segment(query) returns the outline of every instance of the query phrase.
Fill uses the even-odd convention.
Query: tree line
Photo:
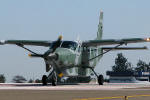
[[[38,79],[35,80],[31,79],[28,80],[24,77],[20,75],[17,75],[13,77],[12,82],[15,83],[41,83],[42,81]],[[4,74],[0,74],[0,83],[5,83],[6,82],[6,78],[5,78]]]
[[[116,58],[115,59],[115,65],[112,66],[112,71],[115,72],[122,72],[133,71],[140,72],[138,71],[142,72],[140,71],[145,72],[149,72],[150,70],[150,62],[148,63],[144,62],[146,61],[138,60],[138,61],[136,65],[136,67],[133,67],[131,63],[132,62],[129,62],[127,58],[121,53],[118,53]]]

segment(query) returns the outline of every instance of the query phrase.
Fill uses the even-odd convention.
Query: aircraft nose
[[[59,56],[59,54],[57,53],[52,53],[54,54],[50,54],[48,57],[49,59],[53,59],[58,60]]]
[[[58,58],[57,61],[63,62],[67,60],[70,55],[70,54],[69,50],[62,48],[60,48],[56,50],[55,53],[56,53]]]

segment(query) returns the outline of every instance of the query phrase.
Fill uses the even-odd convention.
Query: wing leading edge
[[[101,47],[103,48],[101,49],[106,51],[112,49],[113,51],[116,50],[145,50],[149,49],[145,46],[143,47],[120,47],[116,48],[110,47]]]
[[[82,45],[87,47],[90,46],[95,46],[108,45],[121,44],[121,43],[125,44],[132,43],[145,42],[150,42],[150,38],[130,38],[126,39],[118,39],[120,40],[114,39],[110,39],[96,40],[91,40],[83,42]]]
[[[26,45],[39,46],[43,46],[47,47],[51,45],[49,44],[53,43],[51,41],[47,41],[35,40],[1,40],[0,43],[0,45],[7,44],[19,44]]]

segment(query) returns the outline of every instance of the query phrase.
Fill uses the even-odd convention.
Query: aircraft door
[[[89,66],[89,62],[88,62],[90,55],[90,48],[86,47],[83,47],[82,54],[82,65],[85,66]]]
[[[76,65],[80,65],[81,61],[81,45],[79,43],[78,46],[75,52],[76,53],[75,64]]]

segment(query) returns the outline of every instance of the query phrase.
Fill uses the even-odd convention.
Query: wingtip
[[[150,38],[145,38],[145,41],[150,42]]]
[[[5,40],[0,40],[0,45],[4,44],[5,42]]]
[[[142,47],[147,50],[148,49],[147,46]]]

